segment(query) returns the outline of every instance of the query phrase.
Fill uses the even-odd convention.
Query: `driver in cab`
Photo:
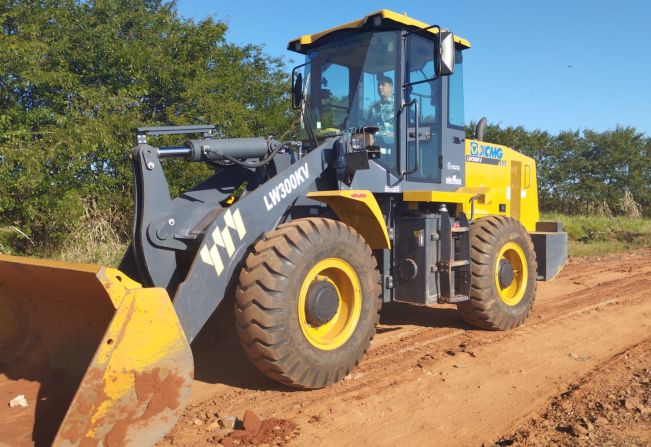
[[[380,76],[378,79],[378,92],[380,96],[380,100],[372,104],[370,110],[370,117],[369,121],[380,128],[376,136],[381,137],[389,144],[393,143],[394,135],[394,119],[395,115],[394,94],[393,83],[392,79],[386,76]]]
[[[379,146],[379,150],[384,166],[392,170],[396,168],[396,162],[394,154],[394,129],[395,115],[394,88],[392,79],[384,75],[378,76],[378,92],[381,98],[370,106],[368,123],[379,128],[378,132],[371,136],[371,144]]]

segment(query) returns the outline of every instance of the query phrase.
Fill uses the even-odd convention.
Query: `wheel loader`
[[[265,138],[221,139],[215,126],[151,127],[138,129],[131,157],[135,188],[135,213],[132,240],[119,268],[0,256],[0,398],[0,445],[153,445],[175,424],[189,397],[194,372],[190,344],[226,296],[235,296],[235,326],[245,353],[261,372],[284,385],[305,389],[325,387],[347,376],[362,359],[373,338],[382,303],[395,301],[424,305],[454,305],[468,324],[489,330],[506,330],[522,325],[533,307],[537,281],[554,278],[567,258],[567,236],[557,222],[539,222],[536,162],[515,150],[483,140],[483,119],[471,139],[465,136],[463,91],[464,54],[471,44],[447,30],[383,9],[354,22],[290,41],[288,48],[305,56],[305,63],[293,70],[291,97],[302,124],[291,142]],[[171,197],[163,168],[164,160],[172,158],[210,164],[215,174],[177,197]],[[6,402],[24,394],[28,407],[9,407]],[[161,134],[178,145],[168,146],[149,144]]]

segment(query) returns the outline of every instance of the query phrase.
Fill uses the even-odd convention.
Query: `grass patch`
[[[126,235],[121,235],[116,228],[114,216],[107,212],[100,212],[88,207],[81,222],[59,248],[50,252],[46,257],[68,262],[100,264],[110,267],[117,267],[129,244],[124,242]]]
[[[541,217],[541,221],[559,221],[563,223],[564,228],[568,233],[570,256],[593,256],[625,251],[638,248],[651,247],[651,219],[645,218],[590,216],[581,215],[573,216],[554,213],[544,213]]]

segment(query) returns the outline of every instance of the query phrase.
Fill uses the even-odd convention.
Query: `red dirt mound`
[[[271,418],[264,420],[260,420],[256,413],[251,410],[246,410],[243,420],[243,430],[235,430],[229,434],[220,441],[224,447],[247,446],[253,446],[263,444],[278,446],[285,446],[292,439],[298,435],[297,426],[293,421],[275,418]]]

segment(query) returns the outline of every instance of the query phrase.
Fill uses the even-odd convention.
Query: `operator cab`
[[[301,107],[303,136],[318,145],[327,138],[357,129],[369,129],[373,136],[366,140],[372,148],[369,171],[357,171],[356,178],[359,185],[374,185],[373,192],[397,192],[406,190],[431,189],[430,183],[442,184],[442,190],[453,190],[463,185],[464,133],[462,67],[462,50],[471,47],[466,40],[403,15],[386,10],[381,10],[362,19],[318,34],[304,36],[289,42],[288,49],[306,55],[305,63],[295,68],[293,96],[301,98],[294,104]],[[440,57],[443,38],[449,38],[447,61]],[[416,142],[416,128],[419,136]]]

